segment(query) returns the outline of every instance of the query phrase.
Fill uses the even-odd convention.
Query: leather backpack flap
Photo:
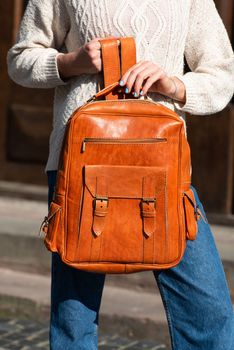
[[[166,205],[165,201],[166,191],[166,173],[164,169],[156,167],[138,166],[107,166],[91,165],[85,166],[84,179],[84,187],[83,206],[81,212],[79,231],[79,238],[77,254],[77,260],[80,262],[108,262],[131,263],[161,263],[165,258],[165,241],[167,237],[166,226]]]

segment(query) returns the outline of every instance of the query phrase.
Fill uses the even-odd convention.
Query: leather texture
[[[110,66],[110,52],[117,51],[116,39],[103,42],[105,81],[110,85],[98,93],[88,102],[73,113],[67,125],[58,172],[54,198],[44,225],[45,238],[44,242],[48,250],[59,253],[64,262],[76,268],[92,272],[111,273],[128,273],[149,270],[170,268],[179,263],[183,256],[187,239],[195,239],[197,230],[196,200],[190,187],[191,177],[190,149],[185,134],[184,123],[176,113],[165,107],[148,100],[119,98],[124,95],[118,83],[111,80],[110,73],[116,78],[121,70],[118,65]],[[124,72],[135,62],[135,44],[133,38],[125,38],[120,41],[124,50],[120,55]],[[109,98],[117,95],[118,99]],[[131,48],[129,55],[127,47]],[[105,52],[105,45],[109,45]]]
[[[102,39],[101,41],[100,39],[102,57],[103,67],[104,87],[106,87],[112,84],[120,79],[121,73],[120,63],[119,52],[118,44],[117,40],[106,39]],[[112,91],[105,98],[109,100],[118,99],[118,95],[117,94],[113,94]]]
[[[102,56],[103,68],[104,88],[105,88],[120,80],[120,79],[126,71],[136,63],[136,50],[135,41],[130,37],[123,37],[121,38],[116,38],[116,40],[110,39],[100,39],[101,48]],[[111,92],[106,95],[104,99],[112,100],[116,99],[129,98],[129,95],[123,94],[121,89],[117,94],[115,90],[111,90]]]

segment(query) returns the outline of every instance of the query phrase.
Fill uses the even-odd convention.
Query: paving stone
[[[4,319],[0,319],[0,350],[49,350],[48,331],[48,324],[37,323],[30,320]],[[113,335],[104,334],[100,334],[99,345],[99,350],[170,350],[163,344],[157,344],[154,342],[149,340],[145,341],[140,341],[136,339],[130,339],[119,337],[117,334]]]

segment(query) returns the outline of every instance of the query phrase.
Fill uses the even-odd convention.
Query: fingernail
[[[134,93],[134,97],[137,97],[138,95],[135,91]]]
[[[125,93],[128,93],[129,91],[129,89],[127,88],[125,88]]]
[[[119,83],[120,86],[123,86],[124,85],[124,81],[122,80],[120,80]]]
[[[143,94],[143,90],[141,90],[140,93],[141,97]]]

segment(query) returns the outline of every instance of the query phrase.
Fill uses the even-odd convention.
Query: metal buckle
[[[143,209],[143,203],[149,204],[150,203],[154,203],[154,209],[156,206],[156,198],[142,198],[141,201],[140,205],[141,203],[141,209]]]
[[[93,96],[89,98],[86,102],[87,103],[93,102],[96,101],[96,97],[94,94]]]
[[[107,208],[109,204],[109,200],[108,197],[99,196],[95,196],[94,201],[94,208],[96,208],[96,201],[99,200],[102,202],[103,201],[107,202]]]

